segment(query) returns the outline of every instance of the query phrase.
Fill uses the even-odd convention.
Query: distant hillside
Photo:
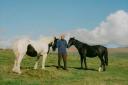
[[[108,52],[111,53],[128,53],[128,48],[108,48]],[[72,46],[67,50],[70,52],[77,52],[77,49],[73,46]],[[7,50],[11,51],[13,49],[4,49],[0,48],[0,50]]]
[[[128,48],[110,48],[108,49],[109,53],[128,53]]]

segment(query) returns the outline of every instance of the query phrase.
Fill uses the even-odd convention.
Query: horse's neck
[[[78,50],[79,49],[83,47],[84,45],[84,47],[88,47],[88,45],[77,40],[76,39],[75,46]]]
[[[51,39],[45,38],[44,39],[40,39],[39,42],[42,43],[49,44],[53,41]]]
[[[82,43],[80,41],[76,40],[74,46],[75,44],[75,46],[78,50],[82,45]]]

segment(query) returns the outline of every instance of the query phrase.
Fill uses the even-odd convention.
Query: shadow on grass
[[[89,70],[94,71],[98,71],[98,70],[93,68],[89,68],[85,69],[80,67],[67,67],[70,68],[80,70]],[[56,65],[47,65],[44,67],[53,67],[58,68],[58,66]],[[21,67],[21,69],[33,69],[33,67]],[[63,68],[63,66],[59,67],[62,68]]]
[[[70,67],[68,68],[73,68],[79,70],[89,70],[94,71],[98,71],[98,70],[91,68],[83,69],[85,68],[77,67]]]
[[[79,70],[88,70],[95,71],[99,71],[97,69],[91,68],[86,69],[78,67],[69,67],[67,68],[71,68]],[[48,65],[45,67],[54,67],[58,68],[58,66],[56,65]],[[63,66],[62,66],[59,68],[63,68]]]

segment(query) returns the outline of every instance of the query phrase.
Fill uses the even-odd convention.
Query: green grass
[[[11,71],[13,66],[14,59],[14,55],[12,51],[8,50],[0,50],[0,85],[128,85],[128,53],[117,53],[109,54],[109,66],[107,67],[107,71],[103,72],[98,72],[98,67],[100,63],[99,59],[97,57],[95,58],[87,58],[87,62],[88,68],[92,69],[96,69],[94,70],[84,70],[76,69],[80,67],[79,55],[76,52],[75,54],[71,53],[68,56],[68,71],[62,70],[64,69],[57,70],[55,66],[57,65],[57,55],[58,54],[54,53],[49,54],[46,63],[46,70],[36,69],[38,70],[33,70],[33,68],[36,58],[32,58],[27,56],[25,56],[21,65],[22,74],[20,75],[16,74]]]

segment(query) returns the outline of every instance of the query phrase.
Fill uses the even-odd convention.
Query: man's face
[[[64,39],[65,36],[63,35],[62,34],[61,39]]]

